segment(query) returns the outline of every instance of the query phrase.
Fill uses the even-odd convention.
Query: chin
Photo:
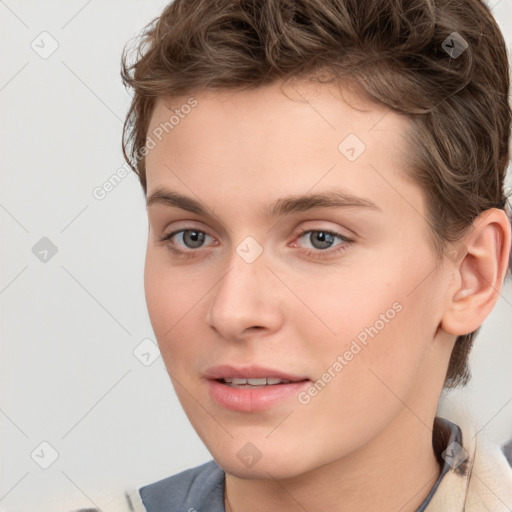
[[[312,470],[317,466],[321,466],[321,462],[312,460],[295,445],[291,447],[273,445],[267,441],[267,443],[258,443],[262,450],[256,448],[256,444],[235,441],[224,447],[217,445],[209,450],[217,464],[226,472],[238,478],[247,479],[284,479],[293,478]]]
[[[296,477],[307,471],[306,469],[302,470],[294,461],[287,460],[280,463],[279,458],[266,461],[261,460],[251,468],[247,467],[236,458],[220,457],[215,459],[218,465],[227,473],[233,476],[242,479],[271,480],[284,480]]]

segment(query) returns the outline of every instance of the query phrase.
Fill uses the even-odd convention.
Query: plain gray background
[[[9,512],[61,512],[80,506],[97,506],[111,512],[125,488],[137,487],[199,464],[211,458],[183,414],[158,353],[146,309],[143,287],[143,270],[147,228],[144,197],[137,179],[130,173],[100,201],[93,193],[114,174],[122,175],[121,128],[130,101],[118,75],[122,46],[163,9],[167,2],[154,0],[88,0],[46,1],[0,0],[0,29],[3,53],[0,73],[1,153],[0,221],[2,228],[0,279],[1,335],[0,448],[0,509]],[[500,442],[512,437],[512,286],[509,281],[478,339],[472,356],[474,380],[466,390],[448,396],[442,410],[450,415],[452,400],[464,400],[487,435]],[[512,37],[512,0],[492,1],[510,49]]]

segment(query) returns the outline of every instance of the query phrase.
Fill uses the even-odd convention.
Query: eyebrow
[[[335,189],[324,192],[302,195],[292,195],[278,199],[263,209],[263,215],[271,218],[288,215],[295,213],[307,211],[317,208],[343,208],[356,207],[365,208],[377,211],[383,211],[377,205],[368,199],[356,196],[340,189]],[[198,201],[192,198],[162,187],[158,187],[147,199],[146,207],[148,208],[153,205],[158,204],[170,207],[175,207],[200,215],[207,216],[209,211]]]

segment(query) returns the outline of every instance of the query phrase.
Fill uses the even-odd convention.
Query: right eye
[[[192,256],[194,252],[200,252],[196,250],[202,247],[207,238],[214,240],[212,237],[203,231],[193,228],[189,228],[187,229],[182,229],[174,231],[164,236],[161,240],[161,242],[168,242],[164,244],[176,255],[185,257]],[[185,248],[185,250],[175,247],[180,245]],[[178,242],[178,243],[173,240],[175,237]]]

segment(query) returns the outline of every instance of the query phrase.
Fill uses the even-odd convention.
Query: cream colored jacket
[[[445,475],[425,512],[512,512],[512,469],[508,462],[499,445],[491,442],[481,433],[476,435],[474,426],[468,420],[460,419],[457,423],[463,432],[463,446],[469,455],[466,462],[459,467],[451,470]]]

